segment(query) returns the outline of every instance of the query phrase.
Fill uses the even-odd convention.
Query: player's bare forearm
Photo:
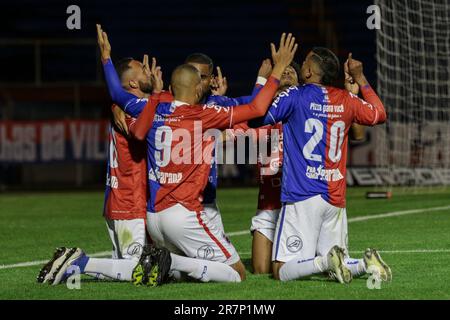
[[[362,74],[362,75],[354,79],[357,84],[358,84],[360,88],[365,86],[369,85],[369,83],[366,78],[364,74]]]
[[[361,141],[364,140],[365,136],[365,130],[364,126],[354,123],[353,123],[350,129],[350,136],[351,140],[357,141]]]

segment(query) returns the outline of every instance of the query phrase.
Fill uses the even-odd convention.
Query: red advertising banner
[[[104,161],[107,155],[109,122],[108,120],[53,120],[51,121],[0,121],[0,163],[44,163],[66,161]]]

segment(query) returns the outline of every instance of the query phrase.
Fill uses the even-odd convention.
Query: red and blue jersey
[[[312,84],[307,84],[299,87],[291,87],[278,95],[262,121],[264,125],[282,122],[283,126],[283,176],[281,198],[281,202],[294,202],[301,201],[316,195],[321,195],[324,200],[337,207],[345,207],[347,146],[348,132],[353,122],[370,126],[382,123],[387,119],[383,104],[369,85],[362,87],[361,91],[365,101],[345,90]]]
[[[233,136],[235,137],[245,133],[248,130],[254,130],[253,141],[256,145],[260,145],[261,141],[267,144],[266,150],[270,150],[270,154],[265,154],[268,152],[258,152],[257,166],[258,170],[258,183],[259,187],[257,208],[260,210],[274,210],[279,209],[282,207],[280,199],[281,195],[283,150],[283,141],[282,124],[278,123],[274,125],[269,125],[253,129],[250,128],[247,123],[241,123],[234,126]],[[276,139],[275,141],[271,139]]]
[[[281,202],[280,198],[281,194],[282,176],[283,150],[283,136],[281,123],[278,123],[272,126],[261,127],[257,132],[259,139],[265,139],[270,148],[277,148],[277,150],[272,150],[270,157],[260,153],[257,164],[259,176],[258,180],[259,184],[258,203],[258,210],[273,210],[281,208]],[[278,137],[277,141],[271,141],[273,136],[272,131],[277,131]],[[263,132],[261,129],[266,129]]]
[[[146,174],[147,170],[146,159],[146,144],[133,138],[126,137],[116,130],[115,126],[111,124],[109,134],[109,148],[107,166],[107,176],[103,214],[107,219],[118,220],[144,219],[146,215],[147,193],[147,183]],[[128,116],[126,120],[129,127],[136,120]]]
[[[208,129],[215,128],[224,129],[229,127],[232,122],[233,113],[230,108],[214,107],[203,105],[191,106],[181,102],[175,101],[171,103],[160,103],[157,108],[153,125],[147,135],[148,157],[149,170],[148,175],[151,194],[147,209],[152,212],[158,212],[177,204],[181,204],[191,211],[201,211],[204,199],[204,191],[209,180],[215,139],[203,139],[203,132]]]
[[[171,102],[174,98],[166,93],[156,94],[147,99],[140,99],[124,90],[110,60],[104,62],[105,77],[111,97],[124,111],[137,119],[130,132],[139,139],[147,139],[147,157],[150,198],[146,209],[151,212],[158,212],[178,203],[193,211],[202,210],[203,192],[206,186],[211,167],[214,144],[214,138],[202,139],[204,131],[210,129],[217,129],[221,130],[232,127],[236,123],[243,122],[264,115],[279,85],[279,80],[271,76],[264,87],[250,103],[241,106],[225,108],[214,105],[190,105]]]
[[[262,87],[264,83],[257,82],[251,95],[234,98],[223,96],[212,95],[207,98],[206,103],[207,105],[211,106],[232,107],[240,105],[244,105],[250,103]],[[216,192],[218,184],[218,169],[215,154],[215,149],[214,147],[212,160],[208,182],[205,188],[203,195],[203,204],[209,204],[214,203],[216,199]]]

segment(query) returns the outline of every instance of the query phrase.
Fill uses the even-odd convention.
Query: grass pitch
[[[251,237],[249,233],[232,236],[231,239],[248,269],[247,281],[239,284],[191,283],[170,284],[155,288],[135,287],[131,283],[98,281],[83,276],[80,290],[69,290],[64,284],[53,287],[36,283],[36,276],[41,266],[38,261],[50,259],[56,246],[79,246],[88,253],[96,253],[109,250],[111,246],[102,214],[103,192],[71,193],[25,193],[0,195],[0,292],[0,299],[270,299],[450,299],[450,191],[441,189],[423,194],[394,193],[393,199],[365,200],[365,189],[353,188],[348,191],[349,244],[352,257],[361,257],[364,249],[370,246],[381,249],[384,260],[391,266],[393,273],[393,283],[382,283],[381,289],[368,289],[365,278],[354,279],[350,286],[341,285],[318,276],[308,279],[284,283],[276,281],[265,275],[253,275],[250,271]],[[217,195],[226,231],[230,233],[247,230],[255,210],[257,194],[257,189],[221,189]],[[379,217],[373,215],[400,211],[406,214]],[[370,217],[375,218],[359,221],[354,219],[358,217]],[[30,266],[17,266],[27,262]]]

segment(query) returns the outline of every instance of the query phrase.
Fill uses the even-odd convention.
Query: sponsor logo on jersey
[[[175,173],[165,172],[161,172],[160,175],[160,180],[159,178],[160,183],[164,184],[166,183],[173,184],[177,184],[181,182],[183,176],[181,172]]]
[[[299,236],[295,235],[288,237],[286,241],[286,246],[289,251],[293,253],[295,253],[301,250],[303,246],[303,242],[301,238]]]
[[[315,111],[326,113],[344,113],[345,111],[344,105],[343,104],[337,105],[324,104],[320,104],[312,102],[310,105],[310,110]]]
[[[160,172],[158,168],[154,171],[151,167],[148,173],[148,178],[149,180],[157,182],[161,184],[177,184],[181,182],[183,178],[183,174],[179,172],[175,173],[165,172]]]
[[[218,113],[223,111],[224,112],[229,113],[231,108],[222,107],[215,104],[204,104],[203,106],[203,110],[208,109],[214,109]]]
[[[278,106],[278,104],[281,98],[286,97],[288,97],[291,91],[297,91],[299,90],[298,87],[294,86],[292,86],[290,87],[284,91],[283,91],[280,93],[279,94],[273,102],[272,105],[275,108],[279,107]]]
[[[325,169],[322,165],[318,167],[314,167],[308,166],[307,167],[305,175],[310,179],[318,180],[322,181],[326,181],[330,182],[331,181],[335,182],[340,180],[344,178],[342,174],[339,169]]]

